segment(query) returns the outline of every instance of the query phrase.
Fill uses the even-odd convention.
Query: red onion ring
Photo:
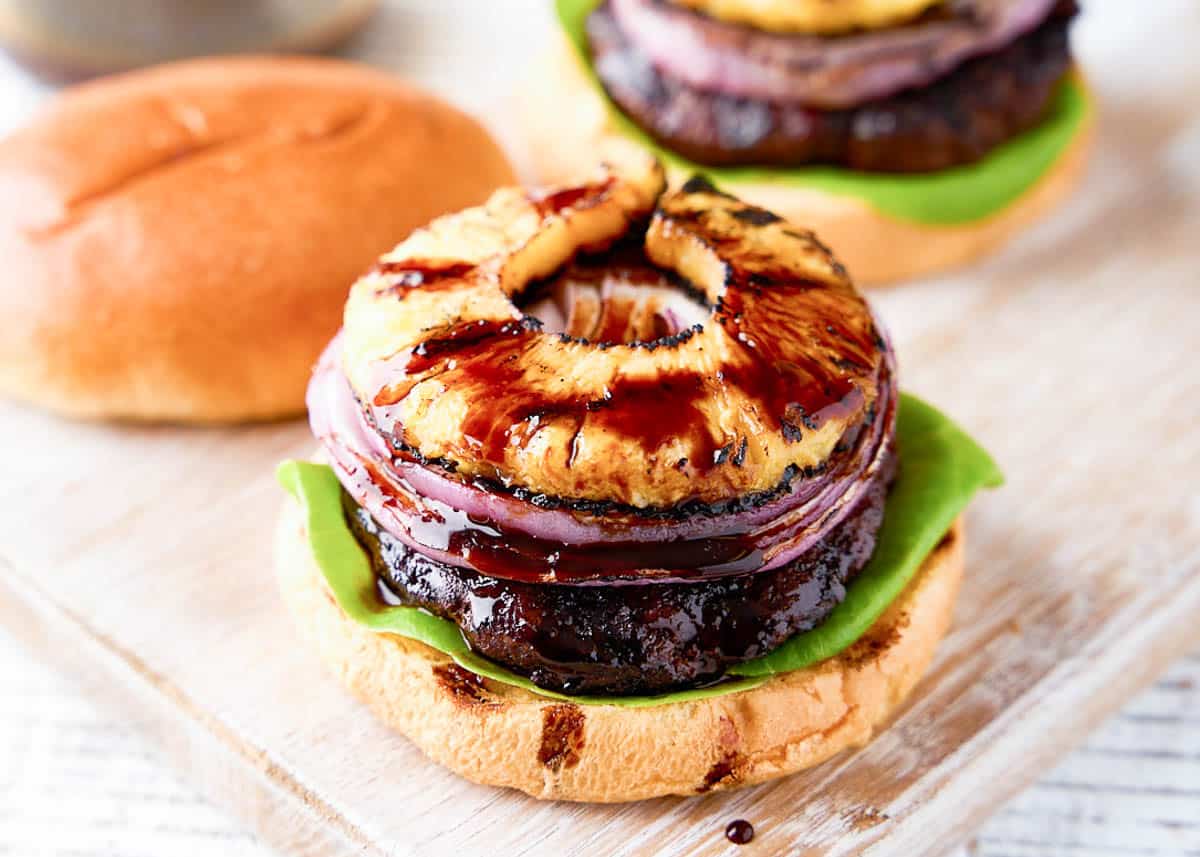
[[[951,4],[951,16],[836,37],[778,34],[725,23],[658,0],[609,0],[619,25],[658,68],[695,88],[763,100],[797,102],[820,109],[850,108],[910,88],[929,84],[967,60],[998,49],[1035,28],[1047,18],[1060,0],[979,0]]]
[[[318,365],[306,395],[311,424],[347,493],[405,545],[435,560],[495,577],[575,584],[615,584],[695,580],[776,568],[804,553],[853,509],[869,482],[880,475],[890,449],[895,417],[892,348],[887,344],[876,417],[857,442],[853,454],[840,457],[836,471],[801,483],[797,489],[754,508],[719,516],[699,515],[679,521],[644,519],[631,514],[588,515],[565,509],[540,507],[511,495],[493,492],[395,455],[381,435],[371,426],[340,368],[340,336],[330,344]],[[637,564],[647,556],[666,560],[651,567]],[[496,551],[509,554],[502,562],[494,561]]]

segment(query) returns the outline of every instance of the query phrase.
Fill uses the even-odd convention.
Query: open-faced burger
[[[1091,124],[1089,97],[1073,64],[1068,29],[1078,10],[1074,0],[567,0],[556,0],[557,17],[564,35],[550,68],[540,68],[524,88],[527,124],[545,180],[559,180],[578,173],[613,138],[631,138],[656,151],[680,181],[700,169],[721,187],[818,231],[861,283],[885,282],[964,263],[995,247],[1066,195],[1083,169]]]
[[[470,779],[556,799],[614,801],[710,791],[788,774],[865,741],[917,682],[946,628],[963,566],[962,509],[975,491],[998,480],[990,458],[935,409],[898,392],[897,368],[886,333],[839,263],[814,236],[697,178],[667,193],[662,168],[640,154],[581,183],[545,191],[501,190],[486,205],[439,219],[402,242],[352,287],[341,332],[328,348],[309,387],[310,421],[322,448],[316,462],[287,462],[278,475],[289,492],[278,534],[278,574],[291,611],[328,664],[375,712],[437,760]]]

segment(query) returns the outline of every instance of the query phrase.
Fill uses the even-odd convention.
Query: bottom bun
[[[997,249],[1026,226],[1052,209],[1069,195],[1085,171],[1095,120],[1088,118],[1056,163],[1028,190],[1003,210],[983,219],[962,224],[932,225],[895,220],[859,198],[769,181],[721,182],[721,189],[741,199],[767,209],[814,233],[834,251],[858,285],[882,285],[963,266]],[[565,42],[548,57],[549,70],[544,65],[523,90],[521,115],[539,180],[546,183],[564,183],[585,174],[612,146],[626,146],[632,143],[615,125],[605,98],[584,71],[571,46]],[[672,168],[669,180],[676,185],[690,176]]]
[[[936,644],[948,628],[963,569],[964,536],[961,518],[931,553],[912,582],[864,636],[846,651],[811,667],[772,677],[757,688],[710,698],[641,708],[565,703],[480,677],[456,665],[447,655],[408,638],[373,632],[351,621],[335,603],[311,554],[299,506],[288,500],[277,531],[276,568],[283,596],[304,636],[314,644],[325,663],[386,724],[404,734],[433,760],[476,783],[514,788],[540,799],[619,803],[667,795],[694,795],[773,779],[816,765],[842,750],[863,745],[911,691],[931,661]]]

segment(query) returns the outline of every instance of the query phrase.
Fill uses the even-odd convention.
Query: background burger
[[[701,169],[719,186],[814,230],[839,253],[859,282],[880,283],[965,263],[997,245],[1064,197],[1082,171],[1092,122],[1088,93],[1073,64],[1067,31],[1077,10],[1074,0],[898,0],[827,2],[823,0],[557,0],[555,7],[563,38],[548,69],[539,69],[526,89],[524,114],[543,177],[556,180],[578,173],[595,151],[620,137],[651,147],[679,179]]]

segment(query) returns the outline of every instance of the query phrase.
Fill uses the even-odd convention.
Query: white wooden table
[[[231,818],[202,799],[163,762],[138,732],[137,726],[93,705],[72,683],[26,658],[24,650],[0,631],[0,856],[25,857],[272,857],[273,853]],[[1095,733],[1086,744],[1002,810],[980,832],[962,857],[1181,857],[1200,854],[1200,656],[1199,652],[1177,665]]]
[[[267,855],[267,849],[169,773],[139,736],[137,722],[118,718],[89,704],[70,683],[27,661],[21,649],[0,633],[0,855],[231,855]],[[995,816],[971,846],[971,853],[993,857],[1093,855],[1200,855],[1200,655],[1180,664],[1090,738],[1086,745]],[[515,146],[511,127],[503,122],[508,91],[531,51],[546,35],[547,21],[542,0],[409,2],[391,2],[371,29],[353,48],[355,55],[422,80],[493,123],[503,139]],[[1123,41],[1138,39],[1137,9],[1125,0],[1092,0],[1076,34],[1085,65],[1110,55]],[[0,62],[0,131],[20,121],[47,93],[17,70]],[[1189,0],[1155,0],[1154,11],[1195,23]],[[1181,155],[1200,162],[1200,137],[1192,135],[1193,146]],[[1146,61],[1156,61],[1153,43],[1140,50]],[[1200,516],[1199,498],[1186,514]],[[1131,51],[1121,51],[1122,62],[1129,62]],[[486,62],[489,74],[474,74]],[[1138,74],[1132,64],[1123,73]]]

